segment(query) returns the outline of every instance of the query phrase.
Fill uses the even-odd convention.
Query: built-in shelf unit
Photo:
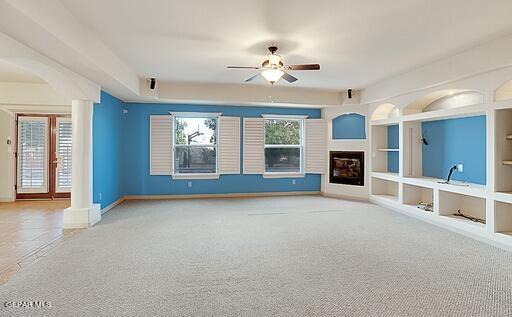
[[[371,172],[381,174],[386,173],[398,176],[399,154],[400,150],[398,146],[398,123],[387,122],[384,124],[372,125],[372,158]]]
[[[512,243],[512,204],[498,201],[495,201],[494,205],[495,225],[497,238],[503,241]]]
[[[370,121],[371,151],[370,200],[403,213],[478,239],[512,250],[512,81],[510,81],[510,92],[506,94],[510,99],[490,103],[483,92],[467,90],[446,90],[429,94],[411,103],[402,105],[400,115],[387,118],[380,108],[380,116]],[[487,175],[485,184],[466,183],[455,181],[445,184],[443,179],[423,176],[424,147],[423,142],[423,122],[448,119],[471,117],[485,115],[486,129],[486,142],[485,153],[486,159],[479,168],[484,169]],[[400,141],[398,149],[388,146],[388,126],[399,124]],[[400,169],[398,174],[390,173],[387,168],[387,161],[390,150],[400,156]],[[421,203],[432,205],[434,211],[428,212],[417,207]],[[458,211],[465,215],[473,220],[458,215]],[[388,110],[392,107],[387,104]],[[473,221],[479,219],[484,221]]]
[[[507,193],[512,192],[512,139],[509,137],[512,137],[512,108],[510,109],[502,109],[496,110],[495,117],[495,162],[496,160],[495,169],[495,188],[497,192]]]
[[[440,190],[439,193],[439,214],[441,217],[445,217],[462,224],[472,226],[481,229],[485,229],[485,224],[471,220],[460,215],[459,212],[463,215],[477,219],[486,220],[486,199],[472,196]]]
[[[399,192],[399,183],[391,180],[387,180],[380,178],[375,178],[375,176],[372,180],[372,184],[371,191],[373,196],[388,200],[398,202]]]
[[[402,202],[404,205],[414,207],[418,209],[418,211],[425,211],[418,208],[419,205],[422,204],[433,205],[434,198],[433,197],[433,188],[425,187],[403,183],[403,197]]]

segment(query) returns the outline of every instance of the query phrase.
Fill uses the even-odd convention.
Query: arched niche
[[[378,106],[372,114],[371,119],[372,121],[379,120],[391,119],[395,119],[399,117],[399,109],[393,104],[389,103],[385,103]]]
[[[356,113],[346,113],[337,117],[332,120],[332,140],[349,140],[366,139],[366,116]]]
[[[509,80],[498,88],[496,90],[494,95],[495,101],[501,101],[508,100],[512,99],[512,80]]]
[[[405,107],[403,113],[405,115],[439,110],[456,108],[484,103],[485,103],[485,95],[481,92],[473,90],[457,89],[449,89],[432,92],[414,101]]]

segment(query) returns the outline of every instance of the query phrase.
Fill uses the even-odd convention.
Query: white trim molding
[[[197,118],[216,118],[221,116],[223,114],[221,113],[201,112],[169,112],[169,114],[178,117]]]
[[[184,173],[180,173],[182,174],[173,174],[172,177],[173,180],[185,180],[190,179],[190,180],[194,179],[198,180],[203,179],[219,179],[220,175],[217,173],[213,174],[201,173],[188,173],[190,174]]]

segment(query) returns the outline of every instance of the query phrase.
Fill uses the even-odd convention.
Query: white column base
[[[99,222],[102,218],[99,204],[93,204],[90,208],[85,208],[75,209],[70,207],[64,210],[63,217],[63,229],[82,228],[87,228],[92,226]]]

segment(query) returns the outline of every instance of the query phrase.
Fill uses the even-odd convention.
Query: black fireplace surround
[[[329,182],[331,183],[351,185],[364,186],[364,152],[336,151],[330,151],[330,167]]]

